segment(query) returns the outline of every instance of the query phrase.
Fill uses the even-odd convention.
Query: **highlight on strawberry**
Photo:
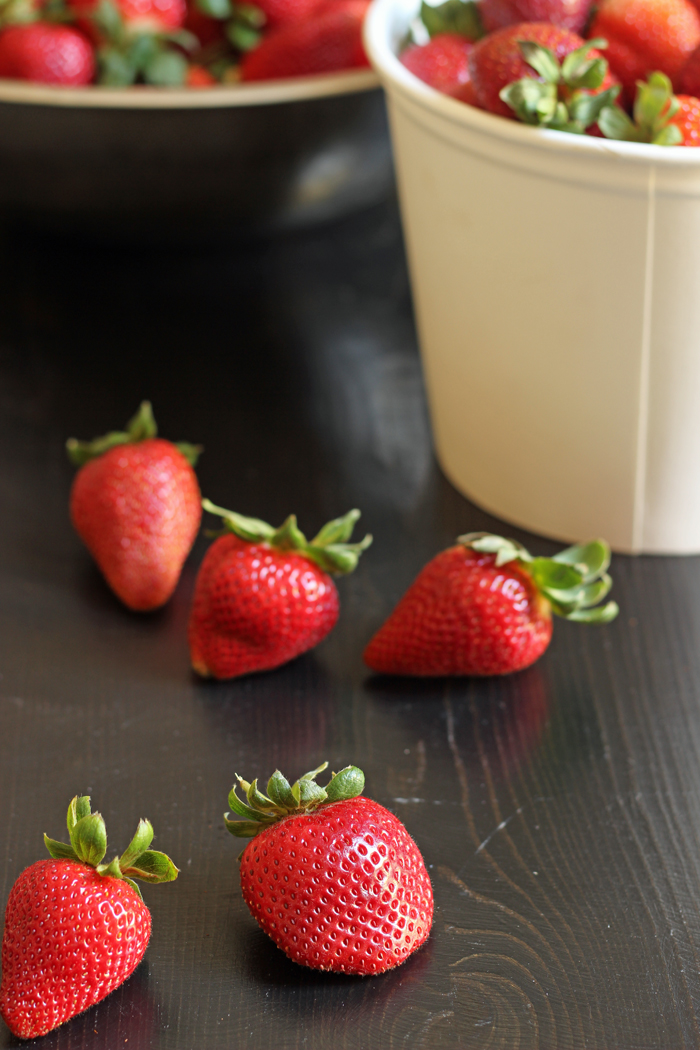
[[[382,973],[402,963],[428,939],[433,917],[432,886],[418,847],[398,818],[378,803],[362,796],[365,780],[363,772],[353,765],[333,774],[324,789],[315,778],[329,766],[326,762],[291,785],[278,769],[267,783],[267,796],[259,790],[257,779],[250,783],[236,776],[246,802],[239,798],[235,784],[228,798],[230,808],[238,819],[225,815],[226,827],[235,837],[252,838],[239,857],[242,894],[255,920],[291,960],[311,968],[348,974],[371,975]]]
[[[356,568],[360,555],[372,542],[371,534],[355,544],[349,541],[361,511],[355,509],[325,525],[309,542],[298,527],[295,515],[290,515],[279,528],[219,507],[204,499],[204,509],[222,518],[223,528],[206,554],[197,577],[189,624],[189,641],[193,669],[201,675],[224,679],[278,667],[317,645],[333,628],[339,616],[339,596],[331,576],[348,574]]]
[[[184,562],[195,540],[201,520],[201,495],[193,467],[202,448],[185,442],[175,443],[159,438],[150,403],[145,400],[124,431],[115,431],[89,442],[69,439],[66,446],[70,460],[80,468],[74,479],[70,497],[70,516],[75,529],[92,555],[110,587],[120,600],[134,611],[152,611],[167,602],[177,585]]]
[[[552,637],[552,614],[577,622],[605,624],[614,619],[619,610],[614,600],[600,606],[613,584],[607,572],[611,549],[602,539],[570,547],[551,558],[533,556],[518,542],[487,533],[472,533],[458,538],[457,545],[440,553],[427,564],[365,649],[364,660],[371,669],[383,674],[421,676],[484,676],[509,674],[529,666],[543,654]]]
[[[135,879],[154,884],[176,880],[179,871],[167,855],[150,849],[154,833],[150,821],[140,820],[136,833],[124,852],[106,863],[107,839],[103,816],[91,812],[89,796],[75,797],[69,805],[67,819],[69,844],[43,837],[51,859],[38,861],[23,871],[14,883],[6,906],[2,953],[2,983],[0,987],[0,1014],[14,1035],[26,1040],[42,1036],[106,997],[132,974],[146,952],[151,932],[151,916]]]
[[[589,0],[447,0],[433,8],[423,0],[418,18],[413,21],[399,59],[415,76],[444,94],[491,113],[544,129],[667,146],[697,146],[700,139],[700,5],[687,0],[600,0],[593,9]]]

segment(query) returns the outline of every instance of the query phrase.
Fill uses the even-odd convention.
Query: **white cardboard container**
[[[471,500],[509,522],[567,543],[601,535],[619,552],[700,554],[700,150],[622,143],[537,129],[488,114],[438,93],[410,74],[395,56],[417,7],[415,0],[374,0],[365,25],[365,45],[387,93],[403,223],[437,455],[447,477]]]

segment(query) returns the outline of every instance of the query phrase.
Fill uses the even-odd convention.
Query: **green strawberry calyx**
[[[349,766],[332,775],[328,784],[323,788],[315,782],[316,777],[328,767],[328,762],[324,762],[321,766],[305,774],[292,785],[277,769],[267,783],[267,796],[259,790],[257,779],[249,783],[236,774],[238,784],[246,796],[247,802],[243,802],[238,796],[235,783],[228,797],[229,808],[242,820],[232,820],[230,812],[223,815],[227,830],[236,837],[252,837],[264,829],[288,816],[299,815],[311,812],[324,805],[354,798],[362,794],[365,782],[364,772],[354,766]]]
[[[349,543],[355,524],[362,514],[355,508],[343,516],[328,522],[310,542],[298,527],[295,515],[290,515],[280,527],[276,528],[259,519],[250,518],[217,506],[207,499],[202,499],[202,505],[205,510],[222,518],[225,532],[231,532],[239,538],[252,543],[264,543],[279,551],[293,551],[311,560],[324,571],[331,574],[349,574],[356,568],[361,554],[372,542],[373,537],[368,533],[359,543]]]
[[[446,0],[442,3],[434,6],[422,1],[419,16],[420,21],[431,38],[441,34],[453,34],[462,36],[471,41],[476,41],[482,38],[485,33],[479,10],[479,4],[473,0]]]
[[[134,836],[124,853],[108,863],[103,863],[107,850],[107,838],[105,824],[100,813],[91,813],[90,796],[75,796],[68,807],[67,822],[70,844],[59,842],[44,835],[44,842],[52,858],[83,863],[95,868],[99,875],[124,880],[142,897],[136,879],[155,884],[175,880],[179,872],[172,860],[163,853],[149,849],[155,832],[149,820],[141,819]]]
[[[619,613],[617,602],[611,601],[602,606],[598,604],[606,597],[612,586],[612,580],[607,571],[611,556],[610,548],[606,541],[600,539],[569,547],[551,558],[532,556],[518,541],[483,532],[475,532],[458,537],[457,542],[479,553],[496,554],[495,565],[499,567],[514,562],[531,577],[538,591],[547,601],[555,615],[578,622],[603,624],[611,622]]]
[[[680,109],[680,103],[673,93],[673,88],[670,80],[663,72],[654,72],[649,75],[647,82],[638,81],[632,119],[624,110],[616,106],[607,106],[601,111],[598,124],[605,137],[611,139],[668,146],[676,146],[682,144],[683,138],[681,130],[670,122]]]
[[[81,441],[75,438],[69,438],[65,444],[69,458],[74,465],[80,467],[110,450],[121,445],[137,443],[157,436],[158,430],[150,401],[143,401],[137,412],[127,424],[125,431],[115,431],[89,441]],[[195,445],[185,442],[173,443],[192,466],[196,465],[197,460],[203,449],[201,445]]]
[[[620,85],[614,85],[601,92],[593,94],[602,85],[608,70],[608,62],[600,56],[590,56],[590,50],[607,48],[607,41],[597,38],[588,41],[582,46],[566,55],[561,64],[552,50],[533,41],[517,40],[523,58],[539,76],[527,76],[509,84],[500,91],[499,96],[514,112],[518,119],[530,125],[583,135],[587,128],[597,122],[600,114],[606,107],[611,108],[620,90]]]

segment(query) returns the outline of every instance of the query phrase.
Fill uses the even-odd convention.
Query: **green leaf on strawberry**
[[[484,29],[480,15],[478,4],[471,0],[448,0],[436,6],[431,6],[423,0],[420,11],[420,19],[431,37],[445,33],[460,35],[472,41],[480,40],[484,35]]]
[[[656,71],[650,74],[646,83],[642,81],[637,81],[637,89],[632,118],[619,107],[609,106],[602,111],[598,122],[602,132],[609,139],[656,144],[666,146],[676,146],[682,143],[683,136],[679,128],[670,122],[679,111],[680,103],[673,93],[672,83],[664,73]]]
[[[540,78],[524,77],[507,85],[500,91],[499,96],[514,112],[518,119],[527,124],[577,134],[585,133],[586,128],[596,123],[601,112],[612,105],[620,91],[619,85],[614,85],[603,91],[598,91],[605,79],[609,64],[600,56],[591,56],[591,50],[607,47],[606,40],[593,39],[568,54],[560,65],[554,50],[530,40],[519,40],[518,45],[524,59]]]
[[[572,546],[560,552],[552,558],[534,557],[521,545],[515,541],[488,533],[471,533],[458,538],[458,543],[482,553],[496,554],[496,567],[516,561],[531,578],[540,594],[546,599],[555,614],[566,619],[590,623],[608,623],[616,617],[619,611],[617,603],[612,601],[601,607],[597,604],[606,597],[612,586],[612,581],[607,572],[611,557],[609,545],[603,539]]]
[[[89,796],[76,796],[69,805],[67,819],[70,845],[52,839],[44,834],[44,843],[53,859],[77,861],[93,867],[100,876],[126,880],[140,894],[140,890],[133,880],[137,879],[151,883],[172,881],[177,878],[178,870],[170,859],[165,854],[149,849],[154,833],[153,828],[148,820],[140,820],[137,830],[130,844],[120,857],[116,857],[107,864],[102,863],[107,851],[107,838],[104,820],[100,814],[91,812]]]
[[[333,773],[325,789],[315,782],[315,778],[328,767],[328,762],[324,762],[320,767],[305,774],[291,785],[277,769],[267,784],[268,796],[263,795],[257,788],[257,780],[251,785],[237,776],[240,785],[247,792],[248,806],[240,800],[234,784],[228,799],[230,809],[243,820],[231,820],[228,812],[224,817],[227,830],[236,837],[252,837],[261,830],[288,816],[311,812],[324,804],[346,800],[361,795],[365,784],[364,774],[356,766],[349,766],[337,773]]]
[[[222,517],[225,530],[249,542],[263,542],[278,550],[294,551],[310,559],[326,572],[332,574],[348,574],[356,568],[360,555],[372,542],[372,536],[367,534],[362,541],[355,543],[348,542],[356,522],[361,515],[359,510],[353,509],[345,515],[326,524],[310,542],[298,527],[295,515],[290,515],[278,529],[259,519],[250,518],[214,505],[210,500],[204,499],[201,504],[205,510]]]
[[[143,401],[137,412],[127,424],[125,430],[112,432],[87,442],[72,438],[67,439],[66,446],[69,458],[73,464],[79,467],[117,446],[136,443],[157,437],[158,430],[150,401]],[[156,54],[151,49],[152,38],[142,36],[135,40],[131,50],[135,56],[133,63],[129,64],[131,60],[115,51],[101,53],[110,55],[108,62],[126,63],[125,68],[136,68],[139,63],[147,59],[151,61]],[[193,467],[196,463],[198,458],[203,450],[202,446],[184,442],[174,444]],[[133,79],[123,83],[132,83]]]

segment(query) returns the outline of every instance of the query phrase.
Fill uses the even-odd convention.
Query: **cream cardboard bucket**
[[[513,524],[566,542],[603,535],[617,552],[700,553],[700,149],[637,145],[535,129],[487,114],[436,92],[412,76],[395,56],[416,7],[414,0],[374,0],[365,27],[365,45],[387,93],[403,221],[437,456],[447,476],[471,500]]]

